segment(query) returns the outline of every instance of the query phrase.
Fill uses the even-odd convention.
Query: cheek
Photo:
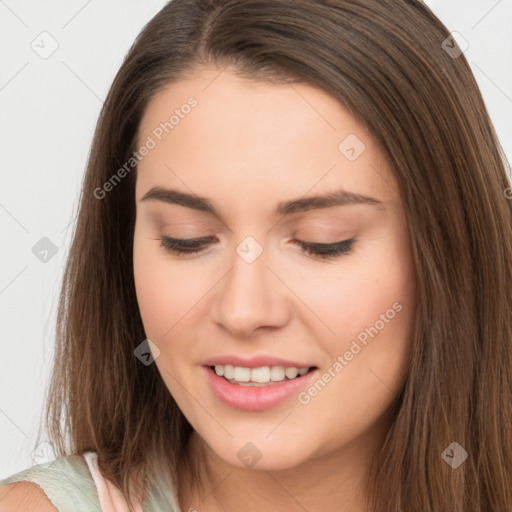
[[[398,307],[392,305],[399,302],[405,310],[413,297],[414,272],[410,262],[409,255],[401,245],[390,242],[375,245],[373,251],[366,248],[364,255],[355,253],[333,273],[326,275],[321,281],[317,281],[306,293],[314,307],[322,315],[321,319],[335,334],[332,338],[338,340],[356,336],[366,328],[378,322],[382,314],[392,318],[392,322],[386,323],[386,329],[407,315],[395,314]]]
[[[314,328],[318,344],[326,355],[319,381],[315,383],[300,396],[300,403],[305,405],[303,422],[311,422],[310,429],[318,431],[319,427],[313,418],[329,416],[332,425],[325,428],[324,444],[334,450],[343,442],[356,436],[373,424],[385,411],[399,391],[405,379],[411,344],[414,309],[410,269],[404,261],[399,261],[391,250],[386,258],[383,252],[373,265],[369,260],[354,267],[353,271],[344,273],[329,285],[322,287],[322,293],[318,293],[313,307],[323,314],[322,320],[335,334],[328,332],[322,324]]]
[[[336,271],[335,278],[326,279],[308,295],[312,305],[311,309],[321,312],[321,321],[330,328],[330,333],[323,327],[316,328],[317,338],[328,357],[326,364],[328,368],[337,361],[339,356],[343,357],[343,369],[336,372],[339,376],[330,388],[333,398],[350,390],[356,404],[371,403],[373,399],[380,400],[391,391],[397,391],[404,376],[410,349],[414,311],[414,270],[410,256],[401,236],[395,239],[381,240],[371,250],[367,247],[363,256],[356,254]]]
[[[403,316],[397,313],[397,309],[402,309],[410,300],[410,288],[399,273],[394,273],[389,267],[385,276],[376,275],[372,272],[365,275],[360,274],[357,280],[352,277],[348,277],[339,281],[336,287],[323,289],[316,302],[318,310],[323,312],[325,322],[335,334],[336,338],[355,337],[369,327],[375,324],[382,330],[382,324],[379,320],[384,316],[386,326],[390,325]],[[386,322],[388,318],[394,322]]]
[[[139,237],[135,233],[134,246],[134,279],[138,304],[146,335],[151,340],[158,346],[164,356],[169,352],[171,344],[174,352],[185,354],[190,351],[190,331],[198,328],[198,319],[208,317],[206,293],[214,286],[215,280],[204,266],[202,272],[198,270],[197,264],[173,261],[160,245],[160,241],[147,236]]]
[[[134,242],[134,277],[137,299],[146,334],[151,339],[161,347],[161,343],[167,333],[178,321],[182,316],[188,288],[185,284],[186,276],[182,273],[176,271],[166,255],[158,240],[150,238],[143,238],[136,235]]]

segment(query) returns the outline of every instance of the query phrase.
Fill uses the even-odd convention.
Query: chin
[[[259,438],[252,440],[242,441],[236,438],[230,443],[218,446],[217,443],[209,444],[210,448],[215,452],[216,456],[222,459],[227,464],[240,468],[269,471],[274,471],[287,470],[300,465],[308,460],[308,454],[304,452],[304,442],[300,440],[293,441],[287,436],[290,441],[288,444],[284,444],[281,438],[271,441]]]

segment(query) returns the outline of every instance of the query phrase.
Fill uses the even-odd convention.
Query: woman
[[[58,318],[59,336],[48,404],[48,424],[58,457],[46,467],[36,466],[3,481],[6,510],[15,510],[22,494],[40,500],[40,510],[177,510],[226,511],[243,510],[432,511],[511,511],[512,327],[512,213],[506,162],[471,70],[445,26],[421,2],[410,0],[268,1],[173,0],[158,13],[137,38],[114,81],[101,114],[82,191],[80,210],[63,284]]]

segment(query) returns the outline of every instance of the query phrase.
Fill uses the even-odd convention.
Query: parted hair
[[[136,148],[139,125],[147,104],[158,92],[208,65],[233,69],[243,78],[270,83],[302,83],[321,88],[338,100],[382,145],[395,173],[406,216],[417,281],[412,349],[405,381],[392,405],[394,421],[372,463],[368,479],[368,512],[511,512],[512,508],[512,205],[508,163],[467,60],[448,30],[426,5],[417,0],[171,0],[147,23],[130,48],[110,87],[99,117],[83,181],[59,299],[56,346],[50,383],[47,390],[45,418],[52,446],[59,456],[96,451],[102,473],[121,489],[132,509],[134,495],[144,496],[158,476],[178,480],[177,465],[192,430],[154,365],[144,365],[133,353],[146,337],[138,306],[133,277],[133,247],[136,168],[99,200],[95,192],[125,163]],[[454,470],[441,455],[455,441],[469,454],[466,460]],[[197,469],[191,463],[190,470],[199,478]]]

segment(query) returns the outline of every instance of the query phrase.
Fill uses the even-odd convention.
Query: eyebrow
[[[371,205],[383,209],[383,202],[377,199],[372,197],[350,192],[343,189],[340,189],[323,195],[310,196],[281,202],[276,207],[275,213],[282,216],[294,213],[333,207],[338,206],[361,204]],[[139,202],[148,201],[156,201],[171,204],[175,204],[201,211],[210,213],[220,218],[219,214],[209,199],[199,196],[179,191],[175,189],[167,189],[160,186],[155,186],[145,193]]]

